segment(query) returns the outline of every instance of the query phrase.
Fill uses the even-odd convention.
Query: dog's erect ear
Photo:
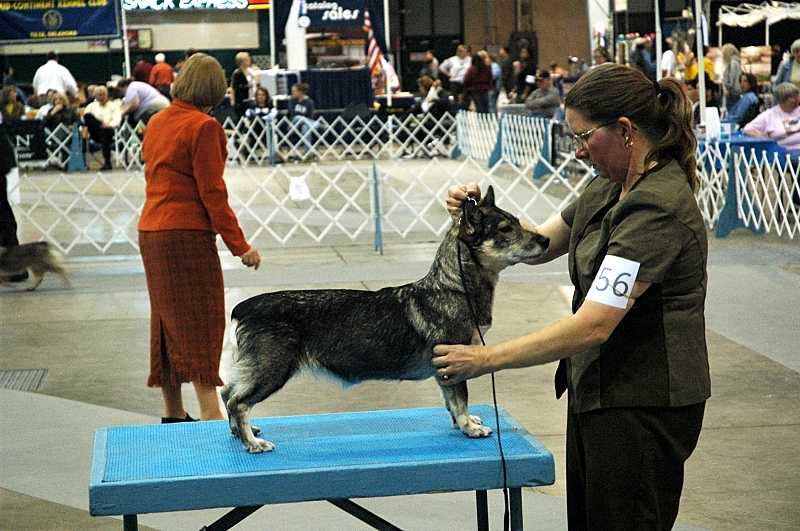
[[[471,238],[475,235],[483,221],[483,214],[478,206],[473,201],[467,200],[463,206],[463,213],[460,227],[459,236],[467,239]]]
[[[480,206],[487,207],[495,207],[495,199],[493,187],[490,185],[486,193],[483,197],[479,204]]]

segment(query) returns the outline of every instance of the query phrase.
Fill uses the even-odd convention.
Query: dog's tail
[[[235,363],[238,358],[238,344],[237,331],[239,323],[237,319],[232,319],[230,325],[228,333],[228,347],[224,353],[226,355],[230,355],[230,357]]]

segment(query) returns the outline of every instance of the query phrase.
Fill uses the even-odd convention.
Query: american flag
[[[369,12],[365,10],[364,15],[364,29],[368,35],[368,63],[372,77],[376,77],[380,75],[381,71],[381,63],[383,58],[381,50],[375,38],[370,18]]]

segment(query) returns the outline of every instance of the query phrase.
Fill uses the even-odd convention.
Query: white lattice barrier
[[[460,111],[456,117],[458,146],[461,154],[469,158],[481,160],[489,160],[497,144],[499,125],[498,115],[489,113],[481,113],[465,111]]]
[[[590,168],[584,178],[574,181],[562,178],[557,171],[547,179],[535,180],[531,178],[533,164],[522,166],[505,163],[495,165],[487,172],[484,161],[469,158],[456,161],[449,161],[436,159],[428,161],[396,161],[382,162],[377,165],[379,176],[381,205],[382,235],[386,238],[440,237],[449,225],[450,220],[445,207],[446,191],[450,185],[477,181],[484,191],[490,185],[494,186],[497,204],[522,218],[535,223],[540,223],[555,212],[559,212],[575,199],[590,177]]]
[[[552,121],[545,118],[510,114],[502,115],[500,124],[502,139],[502,158],[509,162],[519,165],[528,165],[536,163],[542,158],[549,159],[551,137]]]
[[[728,144],[716,142],[699,143],[696,154],[697,170],[700,181],[700,188],[695,196],[707,227],[712,229],[716,224],[725,203],[725,197],[729,180],[729,158],[731,154]]]
[[[733,161],[736,183],[737,215],[748,227],[769,232],[775,232],[780,236],[787,235],[791,238],[800,235],[800,155],[780,155],[774,152],[771,157],[768,153],[741,148],[733,154]]]

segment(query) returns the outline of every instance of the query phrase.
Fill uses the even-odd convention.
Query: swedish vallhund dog
[[[366,380],[422,380],[436,375],[432,360],[432,347],[437,343],[468,344],[479,342],[467,300],[469,296],[482,333],[491,325],[493,297],[500,271],[513,264],[532,261],[544,254],[549,242],[547,238],[522,228],[517,218],[494,205],[494,190],[490,187],[480,203],[465,202],[460,220],[455,221],[438,249],[435,260],[428,274],[418,282],[374,291],[331,289],[266,293],[243,301],[234,307],[230,332],[233,346],[234,377],[221,391],[233,435],[242,439],[245,448],[252,453],[273,450],[273,443],[255,437],[249,418],[252,407],[283,387],[286,382],[301,369],[323,370],[347,384],[354,384]],[[454,425],[469,437],[486,437],[492,432],[477,417],[469,416],[467,382],[453,386],[440,386]],[[459,265],[459,246],[464,277],[462,282]]]
[[[71,286],[62,264],[62,256],[46,242],[33,242],[10,247],[0,247],[0,284],[6,284],[10,277],[30,271],[32,283],[27,289],[32,292],[41,284],[43,277],[46,272],[56,273],[67,287]]]

